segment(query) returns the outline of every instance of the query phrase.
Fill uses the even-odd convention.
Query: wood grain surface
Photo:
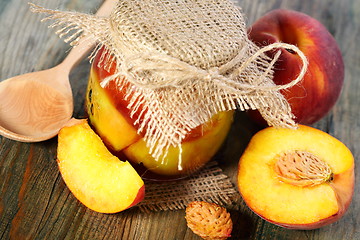
[[[56,160],[57,138],[35,144],[21,143],[0,137],[0,239],[125,239],[136,240],[140,239],[163,240],[200,239],[187,228],[183,210],[144,213],[135,208],[116,214],[100,214],[87,209],[72,195],[65,185],[58,170]],[[242,8],[248,25],[269,10],[277,8],[286,8],[304,12],[319,20],[328,28],[338,42],[345,60],[345,81],[340,99],[329,115],[313,126],[329,133],[348,145],[359,165],[360,143],[360,48],[360,0],[237,0],[236,4]],[[70,47],[47,28],[47,24],[40,22],[41,16],[30,12],[26,0],[0,0],[0,79],[3,80],[16,75],[52,67],[63,59]],[[360,187],[356,184],[354,197],[350,208],[344,217],[336,223],[316,230],[306,231],[290,230],[273,225],[263,220],[249,210],[241,199],[235,208],[230,210],[234,224],[232,239],[289,239],[293,240],[312,239],[360,239]],[[244,113],[238,112],[230,134],[224,147],[218,157],[221,168],[236,184],[236,173],[238,160],[252,135],[260,129],[249,120]],[[85,59],[70,75],[75,101],[75,109],[74,116],[80,118],[84,116],[84,97],[89,69],[89,64]],[[101,0],[32,0],[46,7],[93,13],[101,3]],[[356,175],[357,183],[360,178]]]

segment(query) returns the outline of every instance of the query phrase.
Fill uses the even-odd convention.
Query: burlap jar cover
[[[138,126],[138,131],[143,134],[152,155],[157,161],[163,161],[170,146],[181,147],[181,142],[190,130],[206,122],[215,114],[221,111],[257,109],[271,126],[296,128],[289,104],[278,91],[292,86],[301,80],[307,69],[307,60],[303,53],[295,46],[283,43],[276,43],[260,49],[248,39],[245,22],[240,9],[228,0],[121,0],[108,18],[100,17],[81,13],[50,10],[31,4],[31,11],[49,14],[44,20],[55,20],[50,27],[59,27],[57,34],[74,46],[82,39],[96,39],[99,43],[90,57],[91,61],[101,47],[105,48],[99,64],[106,68],[116,62],[116,73],[102,82],[102,87],[114,80],[120,88],[130,82],[136,88],[127,88],[126,96],[129,100],[129,108],[134,114],[140,106],[144,109],[135,121]],[[285,48],[296,52],[303,61],[303,67],[298,77],[288,84],[277,87],[272,80],[273,66],[282,51],[277,52],[272,60],[263,53],[277,48]],[[182,195],[172,198],[171,205],[162,202],[157,206],[152,206],[146,209],[166,209],[183,208],[186,204]],[[185,187],[196,188],[196,181],[188,186],[182,182],[179,189]],[[207,194],[202,193],[197,200],[206,199],[211,190]],[[177,201],[183,207],[158,207],[162,205],[175,206]],[[210,184],[215,175],[207,175]],[[176,186],[166,188],[172,192]],[[165,189],[158,197],[167,194]]]

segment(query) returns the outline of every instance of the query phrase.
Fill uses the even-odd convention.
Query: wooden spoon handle
[[[70,72],[72,68],[76,66],[89,52],[94,46],[96,42],[95,40],[91,39],[87,39],[79,42],[79,44],[71,50],[67,56],[60,65],[65,68]],[[118,0],[104,0],[103,4],[102,4],[98,10],[95,15],[97,16],[101,16],[105,17],[110,15],[111,12],[114,8],[115,7]]]

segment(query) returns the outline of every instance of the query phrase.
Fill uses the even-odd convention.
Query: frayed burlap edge
[[[270,126],[293,128],[297,127],[290,106],[280,91],[295,85],[302,79],[306,71],[308,62],[305,56],[296,46],[283,43],[275,43],[260,49],[248,39],[244,20],[240,9],[228,0],[221,0],[210,3],[206,0],[198,1],[138,1],[124,0],[120,2],[108,18],[79,13],[50,10],[30,3],[31,12],[48,14],[42,21],[52,20],[51,28],[59,28],[55,33],[75,47],[81,39],[93,39],[99,42],[90,59],[94,57],[101,47],[105,47],[99,64],[106,68],[116,63],[116,72],[100,84],[105,88],[110,80],[115,82],[120,90],[129,83],[133,86],[126,89],[124,97],[129,101],[130,116],[135,120],[139,134],[143,135],[150,153],[157,161],[164,161],[170,147],[181,147],[181,142],[192,129],[207,122],[218,112],[238,109],[242,110],[257,109]],[[265,52],[274,51],[281,48],[289,49],[297,53],[304,63],[298,77],[288,84],[280,86],[275,85],[272,80],[273,66],[281,53],[280,49],[272,60],[265,56]],[[195,14],[190,10],[195,8],[203,14]],[[206,32],[205,37],[199,34],[198,28]],[[232,53],[223,55],[230,48]],[[175,29],[175,23],[181,24]],[[160,15],[165,17],[159,21]],[[171,11],[167,8],[171,5]]]
[[[138,208],[143,212],[178,210],[185,209],[188,204],[193,201],[205,201],[215,203],[223,206],[227,206],[235,203],[240,197],[235,185],[233,184],[228,176],[224,174],[222,170],[215,161],[207,163],[204,168],[194,175],[182,180],[159,182],[149,181],[145,181],[146,194],[144,200],[138,204]]]

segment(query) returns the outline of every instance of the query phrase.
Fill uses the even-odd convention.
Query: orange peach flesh
[[[120,151],[131,144],[139,140],[141,136],[137,134],[137,130],[127,118],[120,112],[114,106],[113,100],[109,96],[106,91],[100,85],[99,77],[96,70],[97,68],[92,67],[91,69],[88,86],[86,102],[89,119],[92,125],[95,129],[97,133],[112,150],[116,151]]]
[[[60,129],[58,137],[58,147],[57,160],[61,174],[67,186],[77,199],[89,208],[95,211],[105,213],[115,213],[126,209],[141,201],[144,197],[144,182],[129,162],[125,162],[121,161],[109,152],[99,137],[93,131],[85,119],[78,124]]]
[[[310,229],[320,227],[325,224],[335,221],[344,214],[350,203],[352,197],[354,184],[354,160],[350,151],[340,141],[321,131],[310,127],[300,126],[298,130],[284,129],[268,128],[255,135],[249,144],[239,162],[238,178],[238,185],[241,195],[248,206],[256,213],[260,216],[269,221],[284,227],[300,229]],[[327,163],[331,168],[333,175],[333,180],[314,186],[303,187],[297,186],[281,181],[274,167],[278,155],[289,150],[299,150],[309,152],[315,155]]]
[[[171,146],[168,151],[167,155],[164,159],[156,160],[149,154],[149,148],[146,146],[146,142],[142,139],[132,144],[123,150],[126,156],[132,161],[139,164],[141,163],[148,169],[155,173],[167,176],[177,176],[186,175],[197,170],[205,164],[220,148],[230,129],[233,119],[233,111],[229,111],[227,112],[221,112],[213,117],[207,124],[202,125],[203,131],[200,138],[199,136],[190,138],[185,141],[181,144],[181,148]],[[179,157],[179,151],[181,151],[180,158]]]

